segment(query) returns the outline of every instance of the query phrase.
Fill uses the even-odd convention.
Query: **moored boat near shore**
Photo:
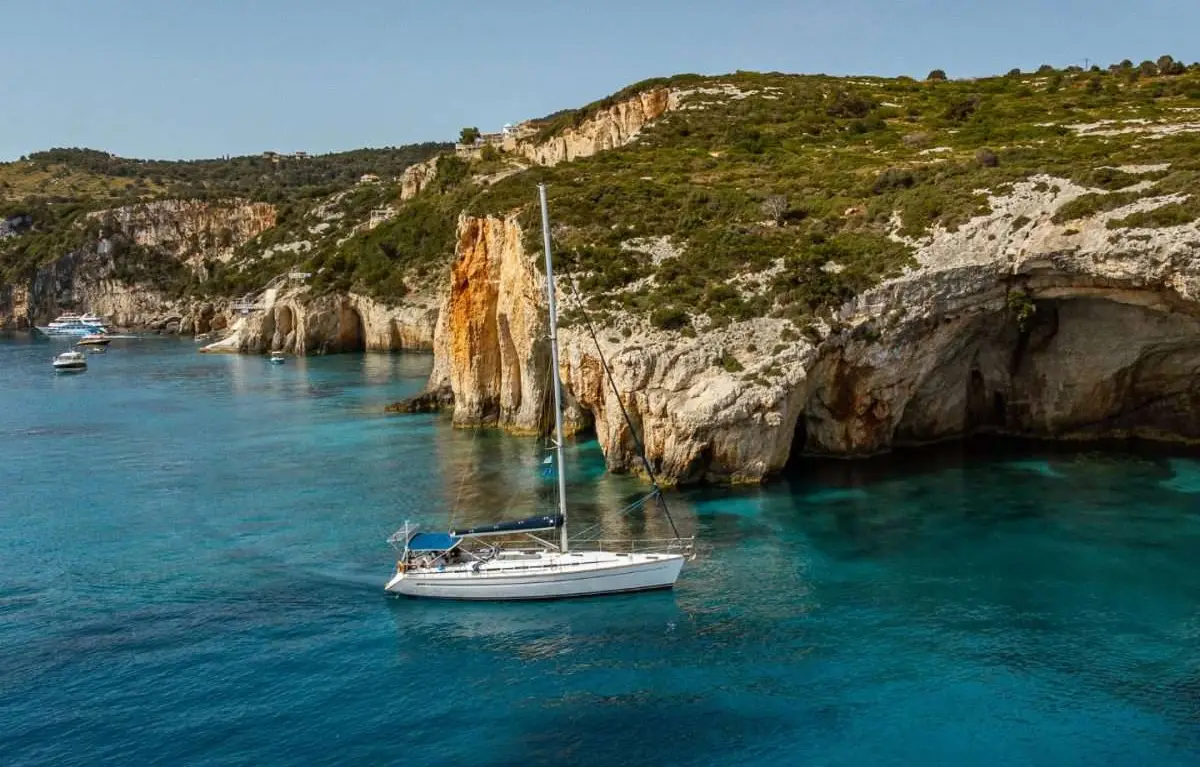
[[[56,372],[63,373],[84,372],[87,367],[87,362],[86,357],[83,353],[76,351],[68,351],[60,354],[55,357],[52,363]]]
[[[64,313],[45,326],[35,326],[36,330],[46,335],[53,336],[83,336],[107,333],[108,329],[106,319],[90,313],[81,315],[73,313]]]
[[[112,338],[106,333],[92,333],[83,336],[76,344],[78,346],[92,346],[101,347],[106,346],[111,342]]]

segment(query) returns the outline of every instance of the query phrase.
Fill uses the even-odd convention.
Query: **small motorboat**
[[[107,334],[101,333],[93,333],[82,336],[76,344],[78,346],[105,347],[113,340]]]
[[[272,351],[268,359],[271,364],[277,365],[284,364],[286,359],[282,351]]]
[[[82,372],[86,370],[87,366],[86,356],[82,353],[77,351],[68,351],[60,354],[55,357],[52,364],[56,372],[68,373],[71,372]]]

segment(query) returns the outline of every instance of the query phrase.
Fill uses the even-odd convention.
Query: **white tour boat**
[[[674,587],[685,561],[694,555],[694,538],[677,537],[652,541],[590,542],[588,549],[572,550],[568,535],[561,382],[558,373],[557,311],[545,186],[539,185],[549,314],[549,336],[555,412],[555,457],[553,468],[557,473],[558,513],[443,532],[423,532],[408,523],[388,540],[400,553],[395,572],[386,586],[386,591],[407,596],[467,600],[529,600],[600,595]],[[666,513],[667,508],[656,483],[652,491],[625,511],[641,507],[652,497]],[[644,464],[653,481],[648,463]]]
[[[46,326],[37,326],[37,330],[47,335],[54,336],[84,336],[108,332],[107,324],[104,319],[93,314],[84,314],[64,313]]]
[[[278,365],[285,364],[286,358],[282,351],[272,351],[267,359],[271,364]]]
[[[81,372],[87,369],[87,361],[86,357],[83,353],[76,351],[68,351],[60,354],[55,357],[52,364],[56,372]]]

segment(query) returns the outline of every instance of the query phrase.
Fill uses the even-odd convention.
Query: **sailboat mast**
[[[562,396],[559,372],[559,353],[557,335],[557,319],[556,296],[552,262],[551,237],[546,190],[544,183],[538,185],[541,210],[549,317],[549,335],[551,354],[551,371],[554,390],[556,444],[556,468],[559,502],[559,512],[562,517],[560,550],[565,554],[568,550],[566,485],[562,415]]]

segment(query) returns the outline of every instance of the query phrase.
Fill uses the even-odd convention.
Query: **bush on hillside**
[[[690,318],[687,312],[675,306],[669,306],[654,310],[650,318],[652,325],[660,329],[667,330],[678,330],[690,325]]]
[[[849,93],[845,91],[839,91],[826,109],[826,113],[831,117],[846,118],[862,118],[867,116],[877,105],[869,99],[857,93]]]
[[[943,118],[951,122],[964,122],[974,114],[978,110],[981,103],[981,98],[977,95],[972,95],[959,99],[949,104],[943,113]]]
[[[975,160],[981,167],[992,168],[999,166],[999,159],[995,152],[987,148],[981,148],[975,151]]]

